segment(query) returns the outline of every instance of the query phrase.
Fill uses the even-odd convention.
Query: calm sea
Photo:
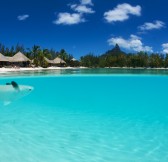
[[[32,72],[16,73],[0,74],[0,86],[8,82],[14,81],[21,85],[29,85],[34,87],[34,91],[29,95],[6,106],[0,105],[0,162],[167,162],[168,160],[168,72],[165,70],[131,70],[109,69],[85,69],[83,70],[76,69],[72,70],[61,70]]]

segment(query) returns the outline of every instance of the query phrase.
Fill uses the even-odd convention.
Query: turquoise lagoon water
[[[4,84],[13,80],[21,84],[34,86],[34,90],[31,94],[7,106],[0,105],[0,162],[167,162],[168,160],[168,76],[164,75],[158,75],[158,73],[143,75],[135,75],[130,73],[117,75],[117,72],[113,75],[98,72],[98,76],[94,70],[94,75],[89,72],[84,74],[78,71],[69,71],[68,73],[60,71],[55,72],[25,73],[14,73],[6,75],[2,74],[0,80],[0,84]],[[63,73],[67,75],[59,75]]]

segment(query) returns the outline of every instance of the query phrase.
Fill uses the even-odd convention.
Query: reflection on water
[[[84,69],[77,68],[75,69],[62,69],[54,70],[48,69],[32,71],[27,71],[5,72],[1,72],[0,75],[1,77],[20,76],[40,76],[53,75],[51,76],[60,75],[79,75],[84,74],[91,75],[95,74],[99,75],[108,74],[112,75],[115,74],[130,74],[152,75],[168,75],[168,70],[166,69],[131,69],[113,68],[106,68]]]

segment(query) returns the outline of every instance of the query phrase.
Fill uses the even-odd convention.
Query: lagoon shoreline
[[[60,70],[75,69],[84,69],[87,67],[47,67],[49,68],[36,67],[32,68],[34,67],[21,68],[15,67],[17,68],[14,67],[12,68],[0,68],[0,73],[9,72],[15,72],[30,71],[34,71],[49,70]]]
[[[71,70],[76,69],[97,69],[97,68],[81,67],[47,67],[49,68],[35,67],[34,68],[32,67],[23,68],[19,67],[21,68],[16,67],[15,69],[15,67],[11,68],[6,68],[2,67],[4,68],[0,68],[0,73],[11,72],[16,72],[31,71],[40,71],[45,70],[43,71],[48,70],[68,70],[69,68],[69,70],[73,69]],[[138,70],[168,70],[168,68],[148,68],[136,67],[138,68],[130,67],[106,67],[101,69],[118,69],[123,70],[121,69],[135,70],[133,69]]]

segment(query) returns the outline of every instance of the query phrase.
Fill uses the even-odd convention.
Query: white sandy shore
[[[29,68],[0,68],[0,73],[9,72],[13,72],[28,71],[34,71],[49,70],[59,70],[74,69],[83,69],[87,67],[51,67],[47,68],[37,67],[33,68],[31,67]]]

